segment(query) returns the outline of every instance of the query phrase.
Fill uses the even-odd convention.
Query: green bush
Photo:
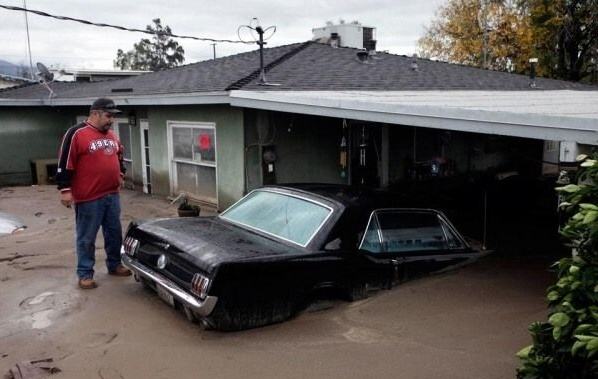
[[[529,328],[533,343],[516,354],[522,361],[522,365],[517,371],[517,377],[521,379],[573,379],[598,378],[598,156],[590,158],[584,155],[577,158],[581,167],[575,183],[556,188],[563,200],[559,206],[570,216],[561,233],[567,240],[572,252],[572,257],[562,259],[553,265],[557,271],[557,283],[548,288],[547,295],[549,306],[549,315],[548,322],[535,322]]]

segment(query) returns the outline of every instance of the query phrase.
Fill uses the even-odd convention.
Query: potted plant
[[[174,203],[180,201],[177,211],[179,217],[195,217],[199,216],[200,212],[200,207],[197,205],[190,204],[187,196],[185,193],[181,193],[171,202]]]

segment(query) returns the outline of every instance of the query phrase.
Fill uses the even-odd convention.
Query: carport
[[[447,212],[465,233],[494,249],[514,250],[533,253],[556,247],[558,222],[556,209],[557,199],[553,189],[559,170],[574,168],[576,154],[590,152],[598,142],[598,94],[594,91],[543,91],[538,89],[525,91],[231,91],[230,105],[257,110],[257,120],[246,129],[246,136],[255,127],[257,136],[267,135],[266,141],[260,138],[253,144],[246,141],[246,151],[257,147],[262,156],[262,162],[251,153],[245,158],[249,173],[246,179],[247,189],[263,184],[299,181],[325,181],[388,188],[405,197],[406,204],[439,208]],[[251,176],[252,167],[257,168],[262,177]],[[306,172],[300,170],[298,161],[308,168]],[[303,133],[294,133],[301,127]]]

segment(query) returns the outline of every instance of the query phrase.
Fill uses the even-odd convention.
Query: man
[[[114,133],[110,130],[114,115],[121,113],[110,98],[98,98],[91,106],[89,116],[85,122],[71,127],[66,133],[61,144],[57,175],[58,187],[62,204],[68,208],[74,205],[76,221],[76,242],[78,286],[82,289],[90,289],[98,287],[94,280],[95,242],[100,226],[102,227],[106,256],[106,264],[109,274],[119,276],[128,276],[132,273],[121,264],[120,249],[122,242],[122,233],[120,219],[120,209],[119,192],[124,176],[124,167],[122,163],[122,146]]]

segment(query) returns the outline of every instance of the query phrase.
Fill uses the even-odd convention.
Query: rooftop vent
[[[364,51],[358,51],[356,54],[359,61],[363,63],[367,63],[368,61],[369,55],[368,51],[362,50]]]
[[[412,59],[412,61],[410,67],[412,71],[419,71],[419,67],[417,61],[417,54],[413,54]]]
[[[334,48],[336,48],[340,47],[340,36],[337,34],[339,33],[331,33],[329,41],[330,46]]]

